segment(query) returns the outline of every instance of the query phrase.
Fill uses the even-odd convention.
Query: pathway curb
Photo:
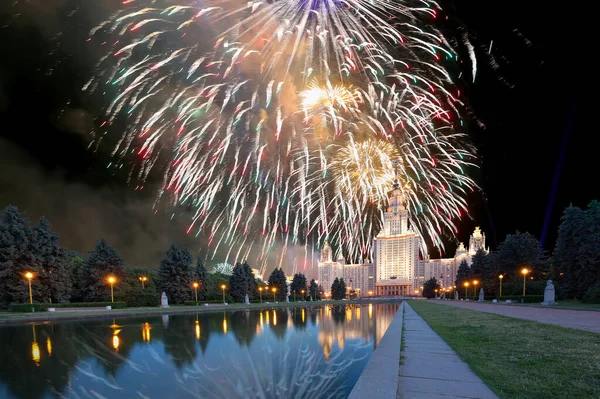
[[[404,309],[406,302],[402,301],[400,308],[390,324],[368,363],[351,392],[348,399],[363,399],[367,398],[388,399],[395,399],[396,395],[398,380],[398,372],[400,364],[400,350],[403,325],[403,321]]]

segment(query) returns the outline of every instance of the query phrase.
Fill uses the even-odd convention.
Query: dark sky
[[[459,18],[467,27],[478,56],[479,67],[476,83],[464,86],[472,111],[484,127],[472,122],[469,131],[480,152],[481,167],[474,176],[484,192],[469,196],[470,211],[473,219],[460,222],[459,240],[466,241],[474,226],[481,225],[493,250],[509,232],[527,231],[544,240],[544,248],[552,250],[562,209],[569,204],[584,206],[593,199],[600,199],[600,189],[596,177],[597,129],[594,123],[597,87],[592,69],[596,69],[591,17],[580,5],[552,7],[546,2],[460,0],[447,7],[452,18]],[[195,255],[202,245],[185,233],[187,215],[152,211],[153,197],[150,193],[137,191],[126,181],[127,171],[119,173],[105,169],[110,160],[106,152],[88,150],[89,133],[98,122],[91,105],[80,90],[91,71],[93,55],[89,54],[84,42],[87,32],[101,14],[120,2],[110,0],[91,2],[83,10],[70,6],[82,2],[66,0],[30,0],[0,6],[0,208],[16,204],[32,221],[45,214],[61,236],[63,246],[80,251],[91,250],[96,239],[105,236],[132,265],[155,266],[171,241],[188,246]],[[453,256],[454,245],[449,243],[446,254]],[[492,51],[486,54],[493,40]]]

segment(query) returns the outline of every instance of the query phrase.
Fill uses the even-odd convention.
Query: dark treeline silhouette
[[[497,250],[490,253],[480,250],[473,256],[471,267],[464,261],[460,263],[455,283],[459,292],[463,292],[465,282],[478,281],[478,289],[483,288],[486,296],[500,296],[500,275],[502,275],[502,296],[515,296],[522,295],[524,278],[527,295],[543,295],[547,280],[553,280],[559,299],[577,299],[589,302],[600,303],[600,202],[592,201],[585,210],[571,205],[564,210],[555,247],[551,255],[540,249],[540,243],[532,234],[523,233],[508,234]],[[469,292],[473,290],[471,285]]]
[[[173,244],[167,250],[158,268],[130,266],[107,240],[100,238],[93,249],[86,256],[59,246],[59,235],[51,230],[50,223],[42,216],[37,225],[32,226],[23,213],[13,206],[9,206],[0,213],[0,308],[6,308],[12,303],[25,303],[29,301],[28,280],[24,277],[28,271],[34,275],[31,281],[33,301],[37,303],[102,302],[111,301],[110,285],[107,280],[109,276],[115,277],[114,301],[126,303],[128,307],[160,305],[160,293],[165,292],[171,304],[182,304],[186,301],[195,300],[197,294],[192,284],[197,283],[198,300],[220,300],[223,296],[222,285],[226,286],[226,300],[231,300],[231,294],[235,293],[234,301],[243,301],[247,293],[252,301],[258,299],[258,285],[265,285],[254,277],[250,265],[246,262],[237,265],[242,272],[242,284],[238,284],[238,276],[228,276],[218,273],[208,273],[200,258],[195,263],[188,249]],[[282,296],[287,291],[282,285]]]

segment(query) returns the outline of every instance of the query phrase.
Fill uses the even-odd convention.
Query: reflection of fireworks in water
[[[267,343],[261,352],[263,357],[252,356],[248,350],[239,350],[240,357],[234,362],[228,362],[227,366],[214,369],[203,362],[196,362],[193,367],[186,369],[186,373],[191,378],[181,384],[181,388],[187,392],[191,397],[206,398],[316,398],[325,395],[329,398],[347,398],[347,372],[355,363],[364,361],[368,354],[368,350],[359,357],[348,356],[348,349],[344,352],[340,351],[326,362],[322,353],[290,339],[291,334],[287,334],[279,344],[281,350],[277,351]],[[362,344],[363,349],[369,345]]]
[[[459,123],[457,107],[461,105],[443,61],[454,61],[457,56],[431,22],[440,12],[436,4],[416,1],[384,0],[261,1],[207,0],[201,8],[184,4],[160,8],[154,0],[148,8],[136,4],[92,30],[90,41],[112,43],[110,52],[98,63],[98,73],[84,88],[89,91],[106,92],[112,99],[106,110],[106,127],[123,117],[130,125],[114,150],[120,158],[134,151],[143,159],[137,176],[143,180],[155,165],[166,165],[163,191],[176,203],[193,206],[196,212],[189,229],[208,234],[213,256],[221,244],[236,250],[234,260],[246,258],[254,245],[260,246],[262,267],[276,240],[281,240],[286,246],[326,237],[345,246],[348,256],[367,255],[381,215],[364,204],[379,206],[387,202],[384,180],[389,180],[390,160],[398,154],[402,159],[401,177],[406,183],[412,227],[441,246],[440,232],[447,228],[454,230],[453,220],[466,210],[464,194],[475,186],[463,169],[471,163],[471,150],[454,128]],[[341,165],[357,170],[367,164],[381,169],[357,175],[358,185],[341,172]],[[352,157],[342,162],[337,150]],[[390,152],[377,154],[376,147]],[[205,38],[217,31],[213,41]]]

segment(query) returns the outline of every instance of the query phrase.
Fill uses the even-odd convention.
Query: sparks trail
[[[439,9],[435,3],[393,0],[373,2],[369,0],[269,1],[207,0],[200,9],[195,2],[161,6],[162,1],[135,1],[91,31],[92,43],[113,43],[84,90],[108,92],[112,100],[105,108],[107,124],[121,118],[129,122],[114,154],[140,153],[139,176],[147,176],[150,168],[165,165],[163,194],[175,204],[193,204],[195,212],[190,228],[209,234],[212,257],[220,246],[244,246],[235,252],[247,256],[253,247],[264,262],[278,240],[287,244],[308,244],[327,238],[344,246],[349,258],[369,252],[372,237],[376,234],[394,177],[392,161],[399,161],[399,173],[412,228],[440,247],[442,230],[455,231],[454,220],[467,210],[464,197],[475,185],[465,172],[475,157],[463,134],[456,130],[462,105],[444,61],[456,61],[456,54],[432,22]],[[159,156],[168,156],[169,162],[155,162]]]

